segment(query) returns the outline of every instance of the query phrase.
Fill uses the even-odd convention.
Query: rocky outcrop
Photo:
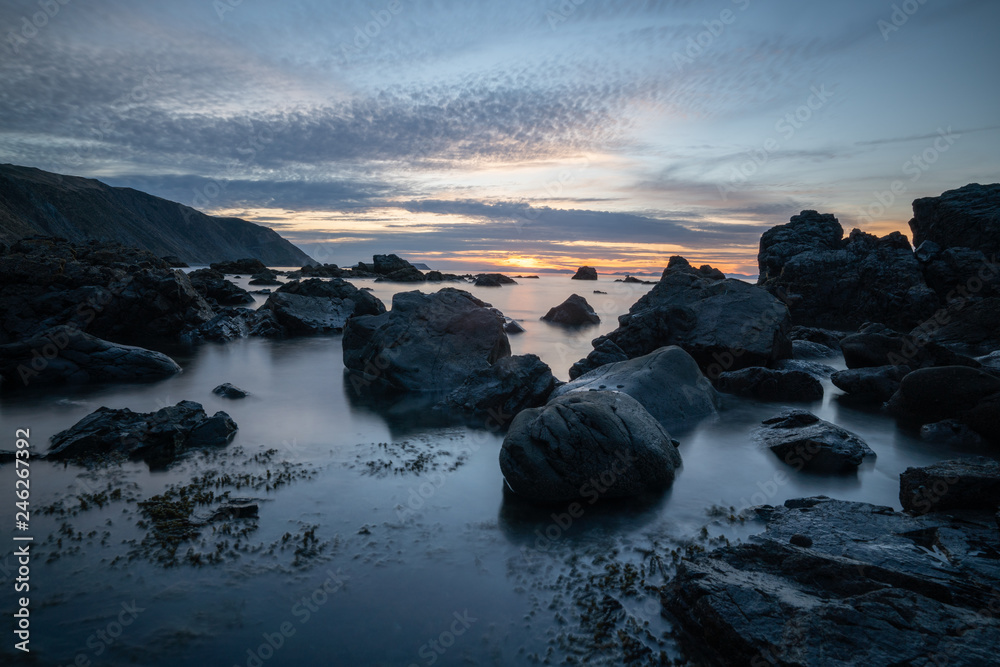
[[[793,346],[796,341],[810,342],[817,344],[833,350],[840,350],[840,341],[850,333],[828,329],[796,325],[791,328],[789,332],[789,337],[793,342]]]
[[[950,365],[966,365],[975,367],[980,365],[973,359],[962,355],[934,342],[897,332],[881,324],[868,324],[860,329],[858,333],[847,336],[841,340],[841,348],[848,368],[861,368],[878,367],[887,365],[906,366],[913,368]]]
[[[587,266],[580,266],[575,274],[571,279],[576,280],[589,280],[596,281],[598,278],[597,270],[593,267]]]
[[[391,311],[380,315],[362,315],[349,318],[344,328],[343,353],[345,367],[357,376],[359,382],[383,384],[401,390],[419,392],[451,391],[459,387],[471,373],[486,369],[499,359],[510,355],[510,346],[504,328],[504,320],[485,303],[463,290],[445,288],[433,294],[424,294],[418,291],[397,293],[393,298]]]
[[[918,247],[926,241],[931,241],[943,248],[961,247],[974,249],[987,254],[1000,254],[1000,184],[981,185],[974,183],[957,189],[948,191],[939,196],[918,199],[913,202],[913,218],[908,222],[914,238],[914,245]]]
[[[223,274],[234,275],[240,274],[247,275],[252,275],[268,271],[268,267],[263,262],[256,258],[248,257],[239,259],[215,262],[210,265],[210,269]]]
[[[861,438],[847,430],[823,420],[804,410],[789,410],[777,416],[763,421],[763,426],[752,434],[753,439],[774,452],[782,461],[798,470],[825,473],[841,473],[855,471],[866,456],[875,456],[874,452]]]
[[[778,296],[788,305],[793,321],[797,324],[825,327],[857,327],[867,322],[879,322],[909,331],[934,314],[938,306],[938,298],[925,283],[921,270],[906,237],[896,232],[880,238],[855,230],[844,240],[842,226],[833,215],[804,210],[787,224],[774,227],[762,235],[758,257],[760,277],[757,284]]]
[[[541,319],[551,323],[566,326],[575,327],[588,325],[599,324],[601,320],[585,298],[573,293],[561,304],[550,309]]]
[[[491,420],[490,424],[500,427],[508,426],[513,417],[523,410],[544,404],[555,387],[556,381],[549,367],[535,355],[530,354],[500,358],[489,367],[470,374],[461,385],[446,398],[447,405]]]
[[[383,276],[402,270],[415,268],[410,262],[394,254],[382,254],[373,256],[372,270],[376,273]]]
[[[903,377],[898,390],[886,404],[886,408],[893,414],[905,420],[924,424],[952,418],[966,424],[982,436],[1000,442],[1000,386],[1000,378],[985,371],[967,366],[944,366],[916,370]]]
[[[634,399],[622,392],[576,392],[553,399],[546,406],[522,411],[515,417],[505,438],[500,453],[500,467],[509,488],[518,495],[530,500],[545,502],[561,502],[585,499],[592,504],[602,498],[633,496],[661,490],[670,485],[681,462],[680,456],[667,431]]]
[[[338,278],[323,280],[313,278],[302,281],[295,281],[284,284],[269,296],[262,309],[272,313],[276,321],[285,331],[287,335],[308,335],[342,331],[348,318],[357,315],[378,315],[386,312],[383,303],[367,291],[359,290],[353,285]]]
[[[988,510],[995,513],[1000,505],[1000,462],[983,456],[938,462],[929,466],[907,468],[900,476],[900,502],[903,509],[918,514],[933,512],[959,510]]]
[[[414,267],[410,267],[402,268],[379,277],[375,282],[393,282],[410,283],[423,282],[427,281],[427,277],[420,271]]]
[[[767,401],[813,401],[822,400],[824,393],[821,382],[811,374],[798,370],[777,370],[760,367],[752,367],[739,370],[721,373],[715,382],[716,388],[722,392]]]
[[[791,356],[791,344],[787,336],[790,324],[788,310],[782,303],[764,290],[741,281],[717,277],[712,267],[692,268],[684,258],[673,257],[659,282],[633,305],[627,314],[619,317],[619,327],[614,331],[593,341],[596,349],[605,340],[611,340],[631,358],[647,354],[663,346],[677,345],[692,355],[709,378],[715,378],[722,372],[751,366],[766,365]]]
[[[239,306],[254,303],[254,298],[250,293],[225,278],[223,273],[210,269],[200,269],[187,274],[192,286],[211,304],[218,306]]]
[[[49,459],[87,461],[107,456],[122,456],[145,460],[154,466],[165,465],[187,450],[229,444],[238,428],[227,413],[219,411],[209,418],[200,404],[190,401],[182,401],[173,406],[166,407],[152,413],[135,413],[128,409],[113,409],[101,407],[69,428],[51,437],[51,447],[44,457]]]
[[[499,273],[493,273],[489,274],[478,274],[475,279],[474,286],[481,287],[500,287],[509,284],[516,284],[515,280]]]
[[[612,341],[604,338],[586,358],[575,363],[569,370],[569,376],[572,381],[588,372],[607,364],[628,360],[628,355]]]
[[[557,388],[552,396],[557,397],[579,392],[609,391],[625,393],[635,399],[668,430],[691,425],[703,419],[717,414],[718,396],[711,383],[702,373],[694,359],[679,347],[669,346],[638,358],[603,365]]]
[[[311,258],[271,229],[239,219],[210,216],[192,208],[129,188],[111,187],[97,180],[51,173],[36,169],[7,164],[0,166],[0,240],[10,243],[25,236],[46,235],[61,237],[76,243],[83,243],[90,239],[117,241],[146,250],[158,257],[172,256],[190,265],[204,265],[210,262],[253,256],[272,266],[300,266],[312,262]]]
[[[166,355],[142,348],[117,344],[94,337],[70,326],[58,326],[27,340],[0,346],[0,375],[5,389],[47,384],[130,381],[135,382],[152,381],[169,377],[181,371],[180,367]]]
[[[908,366],[899,366],[887,365],[883,366],[850,369],[836,372],[831,375],[831,380],[835,386],[841,389],[853,399],[880,404],[889,400],[898,389],[902,380],[912,369]]]
[[[877,505],[815,498],[788,500],[783,507],[760,506],[753,514],[766,522],[766,531],[746,544],[722,548],[681,562],[675,577],[662,595],[663,607],[677,624],[683,644],[696,664],[820,667],[831,665],[943,665],[967,667],[992,664],[1000,641],[1000,621],[994,611],[1000,603],[994,594],[1000,584],[993,552],[997,529],[993,513],[968,514],[960,518],[938,513],[915,518]]]

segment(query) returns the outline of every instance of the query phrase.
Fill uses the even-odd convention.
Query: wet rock
[[[460,386],[471,373],[488,368],[499,359],[510,355],[510,346],[504,329],[504,319],[492,310],[490,306],[463,290],[445,288],[433,294],[424,294],[418,291],[397,293],[393,298],[392,309],[385,314],[355,316],[348,319],[344,329],[343,350],[345,367],[356,375],[355,382],[384,384],[401,390],[418,392],[451,391]]]
[[[180,366],[166,355],[142,348],[112,343],[90,335],[69,326],[59,326],[24,341],[0,345],[0,375],[5,389],[14,389],[31,385],[123,381],[140,382],[157,380],[172,376],[181,371]]]
[[[188,264],[175,255],[167,255],[160,258],[171,268],[187,268],[190,266]]]
[[[240,399],[248,396],[248,392],[230,383],[224,383],[214,388],[212,393],[226,398],[235,399]]]
[[[790,544],[804,548],[808,548],[812,546],[813,540],[808,536],[799,534],[794,534],[789,539]]]
[[[208,341],[221,343],[228,342],[249,336],[255,323],[260,318],[257,312],[243,308],[224,308],[210,320],[185,334],[184,339],[191,341]]]
[[[428,282],[443,282],[445,281],[456,282],[463,281],[462,277],[456,274],[448,273],[444,273],[434,270],[426,272],[425,277]]]
[[[875,367],[857,368],[839,371],[832,374],[831,379],[834,385],[841,389],[855,399],[881,404],[889,400],[898,389],[902,380],[912,369],[908,366],[898,366],[888,365]]]
[[[792,350],[793,358],[800,359],[817,359],[828,358],[838,356],[838,350],[815,342],[802,340],[792,340]]]
[[[710,381],[703,375],[692,357],[679,347],[669,346],[638,358],[602,365],[557,388],[552,396],[559,397],[581,392],[619,392],[627,394],[636,400],[668,430],[690,425],[700,420],[717,414],[718,396]]]
[[[508,284],[516,284],[516,281],[502,274],[496,273],[490,274],[478,274],[473,285],[480,287],[499,287]]]
[[[799,370],[776,370],[759,367],[752,367],[739,370],[721,373],[715,383],[716,388],[721,392],[768,401],[817,401],[823,398],[823,387],[819,380],[810,374]]]
[[[525,331],[524,327],[518,322],[510,318],[505,318],[505,322],[503,326],[505,332],[509,334],[515,334],[524,333]]]
[[[211,269],[199,269],[188,274],[189,279],[195,289],[211,303],[221,306],[238,306],[253,303],[254,299],[250,293],[225,278],[222,273]]]
[[[651,281],[641,280],[636,278],[632,276],[627,276],[623,279],[616,279],[615,282],[619,282],[637,284],[645,284],[652,285],[656,284],[656,281]]]
[[[294,275],[297,272],[290,273],[288,277],[294,279],[311,278],[309,277],[320,278],[344,277],[346,271],[335,264],[318,264],[316,265],[308,265],[304,266]]]
[[[394,254],[374,255],[371,269],[374,273],[385,276],[398,271],[415,268],[410,262]]]
[[[598,280],[598,275],[596,270],[594,267],[586,266],[580,266],[575,274],[571,279],[576,280],[590,280],[594,281]]]
[[[270,270],[266,270],[253,274],[249,282],[250,285],[268,286],[275,286],[283,284],[277,279],[277,273]]]
[[[45,454],[48,459],[86,460],[101,456],[118,454],[146,460],[152,465],[164,465],[186,450],[195,448],[226,445],[231,441],[237,429],[235,422],[224,411],[208,417],[200,404],[190,401],[182,401],[178,404],[150,413],[135,413],[128,409],[111,409],[103,406],[67,429],[51,437],[51,449]]]
[[[245,258],[243,259],[214,263],[210,264],[210,269],[225,274],[253,274],[263,272],[268,270],[267,266],[257,258]]]
[[[678,345],[692,355],[709,378],[717,377],[720,372],[759,365],[766,365],[791,356],[791,344],[786,334],[790,325],[787,307],[764,290],[741,281],[714,277],[712,267],[692,268],[684,258],[673,257],[659,283],[633,305],[628,314],[619,317],[619,328],[593,342],[596,348],[606,339],[612,340],[631,358],[644,355],[666,345]]]
[[[493,420],[489,423],[502,428],[507,426],[516,414],[525,409],[543,405],[553,391],[556,381],[549,367],[535,355],[528,354],[501,358],[487,368],[473,372],[460,386],[447,397],[446,404]]]
[[[963,366],[944,366],[916,370],[902,378],[899,389],[885,405],[889,412],[901,418],[922,424],[953,418],[967,424],[986,438],[995,439],[1000,435],[1000,420],[996,419],[999,412],[994,412],[1000,400],[1000,379],[982,370]]]
[[[612,341],[608,339],[603,339],[587,357],[573,364],[569,371],[569,376],[572,381],[588,372],[605,365],[621,361],[627,360],[628,356]]]
[[[757,284],[786,301],[796,324],[825,327],[856,327],[866,322],[881,321],[889,325],[909,330],[933,315],[938,306],[938,297],[925,283],[920,267],[905,236],[895,232],[881,238],[854,229],[846,240],[840,222],[832,215],[803,210],[787,224],[774,227],[762,235],[758,260],[760,276]]]
[[[217,508],[208,519],[208,522],[221,521],[236,519],[255,518],[259,517],[259,506],[257,502],[245,499],[232,499]]]
[[[984,457],[972,457],[939,462],[929,466],[907,468],[900,476],[900,487],[899,498],[903,509],[917,514],[956,510],[988,510],[994,513],[1000,505],[1000,462]]]
[[[840,351],[840,341],[845,337],[851,333],[813,327],[808,327],[797,325],[792,327],[789,333],[789,338],[793,341],[806,341],[819,344]]]
[[[867,324],[861,328],[859,332],[845,337],[841,342],[841,348],[848,368],[863,368],[890,365],[918,368],[932,366],[965,365],[975,367],[979,365],[974,359],[957,353],[939,344],[897,332],[881,324]]]
[[[920,431],[921,439],[930,442],[955,446],[977,446],[982,444],[983,438],[967,425],[953,419],[948,419],[937,422],[922,425]]]
[[[680,456],[667,431],[637,401],[626,394],[614,392],[575,392],[551,400],[546,406],[522,411],[514,418],[500,451],[500,467],[507,484],[514,493],[527,499],[543,502],[561,502],[586,498],[591,504],[601,498],[633,496],[661,490],[670,485],[681,462]]]
[[[776,370],[789,371],[799,371],[804,372],[818,379],[828,378],[838,370],[831,366],[813,361],[790,359],[785,359],[774,363],[772,367]]]
[[[589,304],[585,298],[573,293],[561,304],[550,309],[541,319],[556,324],[575,327],[600,323],[600,318]]]
[[[359,315],[377,315],[385,312],[384,303],[368,292],[360,290],[350,283],[338,278],[323,280],[313,278],[303,281],[294,281],[283,285],[270,295],[261,309],[270,311],[279,325],[290,335],[308,335],[342,331],[348,318]]]
[[[947,191],[940,196],[917,199],[913,203],[913,217],[909,223],[915,246],[919,247],[926,241],[933,241],[943,248],[962,247],[975,249],[989,254],[1000,253],[1000,184],[981,185],[975,182],[958,189]]]
[[[424,282],[428,279],[423,273],[414,267],[410,267],[402,268],[384,275],[377,279],[376,282],[398,282],[407,283]]]
[[[804,410],[789,410],[775,417],[762,421],[763,427],[756,430],[751,437],[773,452],[786,463],[800,470],[823,473],[841,473],[854,471],[866,456],[875,456],[874,452],[861,438],[847,430],[823,420]]]
[[[993,557],[996,530],[991,513],[970,514],[961,520],[939,514],[914,517],[874,505],[825,499],[805,499],[811,502],[789,501],[786,507],[759,507],[757,514],[767,522],[766,531],[746,544],[719,549],[682,562],[674,579],[662,595],[663,607],[677,623],[683,645],[699,664],[822,667],[829,665],[960,665],[964,667],[992,664],[1000,641],[1000,623],[994,615],[980,612],[997,604],[998,568]],[[807,548],[788,544],[794,535],[809,535],[813,543]]]

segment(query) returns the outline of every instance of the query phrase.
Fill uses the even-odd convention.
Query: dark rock
[[[401,282],[405,283],[424,282],[427,280],[426,276],[420,271],[414,267],[411,266],[402,268],[384,275],[377,279],[376,282]]]
[[[377,315],[385,312],[385,308],[381,301],[368,292],[360,290],[350,283],[338,278],[323,280],[313,278],[301,282],[295,281],[284,284],[268,297],[261,309],[270,311],[279,325],[290,335],[307,335],[342,331],[348,318],[357,315]]]
[[[517,413],[525,409],[543,405],[551,394],[556,382],[549,367],[536,356],[531,354],[500,358],[490,367],[473,372],[463,383],[445,399],[448,405],[492,419],[491,423],[499,427],[506,427]]]
[[[957,446],[977,446],[982,444],[983,438],[967,425],[953,419],[949,419],[922,425],[920,431],[921,440],[942,444]]]
[[[81,420],[70,428],[52,436],[50,449],[46,455],[48,459],[86,460],[101,456],[118,454],[146,460],[155,465],[166,464],[187,449],[224,445],[231,441],[238,427],[227,413],[219,411],[209,418],[200,404],[190,401],[182,401],[178,404],[150,413],[135,413],[128,409],[113,409],[102,407]]]
[[[597,270],[593,267],[587,266],[581,266],[571,279],[576,280],[591,280],[596,281],[598,278]]]
[[[845,241],[842,227],[833,215],[804,210],[787,224],[774,227],[762,235],[758,260],[760,274],[758,285],[781,297],[789,307],[793,321],[798,324],[833,327],[856,327],[866,322],[877,321],[909,330],[933,315],[938,306],[937,295],[925,284],[920,267],[905,236],[895,232],[880,239],[855,229]]]
[[[210,264],[210,269],[223,274],[252,274],[261,273],[267,271],[268,267],[258,259],[254,258],[245,258],[243,259],[220,262]]]
[[[593,293],[596,294],[603,295],[607,295],[607,292],[602,291],[598,290],[594,290]]]
[[[213,394],[232,399],[240,399],[248,396],[248,392],[230,383],[224,383],[213,389]]]
[[[319,264],[317,265],[307,265],[302,267],[299,271],[297,277],[289,273],[289,277],[297,279],[314,277],[317,278],[324,278],[343,277],[346,271],[335,264]]]
[[[976,358],[977,361],[985,368],[1000,370],[1000,350],[998,350]]]
[[[171,268],[187,268],[190,266],[175,255],[167,255],[160,258]]]
[[[94,337],[70,326],[59,326],[26,340],[0,346],[0,373],[6,390],[32,385],[71,383],[130,381],[136,382],[151,381],[169,377],[181,371],[180,366],[164,354],[146,349],[113,343]]]
[[[915,368],[934,366],[963,365],[975,367],[979,365],[974,359],[957,353],[939,344],[897,332],[881,324],[866,324],[858,333],[847,336],[841,341],[841,348],[848,368],[878,367],[887,365],[908,366]]]
[[[600,318],[586,300],[577,294],[573,294],[560,305],[550,309],[541,319],[556,324],[567,326],[580,326],[596,324],[600,323]]]
[[[776,370],[787,371],[800,371],[808,374],[818,379],[828,378],[838,370],[831,366],[813,361],[790,359],[785,359],[774,363],[772,367]]]
[[[439,271],[434,270],[426,272],[425,277],[428,282],[442,282],[447,281],[451,282],[462,281],[462,277],[458,275],[449,273],[443,273]]]
[[[631,358],[644,355],[666,345],[678,345],[692,355],[709,378],[717,377],[720,372],[758,365],[766,365],[791,356],[791,344],[787,337],[789,318],[787,307],[764,290],[739,280],[711,277],[712,270],[694,269],[681,258],[672,258],[659,283],[633,305],[628,314],[620,316],[618,329],[594,341],[595,347],[606,339],[612,340]]]
[[[808,536],[799,534],[794,534],[789,539],[790,544],[804,548],[808,548],[812,546],[813,540]]]
[[[885,366],[850,369],[836,372],[831,375],[832,383],[855,399],[876,402],[880,404],[889,400],[898,389],[902,380],[911,370],[909,366],[896,366],[889,365]]]
[[[900,487],[899,498],[903,509],[917,514],[956,510],[989,510],[994,513],[1000,505],[1000,463],[984,456],[938,462],[929,466],[907,468],[900,476]]]
[[[916,370],[903,377],[898,390],[885,405],[889,412],[903,419],[923,424],[953,418],[968,425],[981,435],[992,440],[1000,440],[1000,379],[982,370],[963,366],[943,366]]]
[[[940,196],[917,199],[913,203],[913,218],[908,222],[914,238],[914,245],[918,247],[926,241],[933,241],[943,248],[961,247],[975,249],[988,254],[1000,253],[1000,184],[981,185],[974,183],[958,189],[947,191]]]
[[[505,332],[509,334],[515,334],[524,333],[525,331],[524,327],[516,321],[510,318],[506,318],[503,327]]]
[[[819,344],[835,350],[840,350],[840,341],[852,332],[833,331],[834,330],[797,325],[792,327],[789,333],[789,338],[793,341],[806,341]]]
[[[855,471],[865,456],[875,456],[874,452],[861,438],[845,429],[823,420],[804,410],[789,410],[778,416],[763,421],[764,426],[754,432],[753,438],[771,450],[786,463],[793,466],[798,470],[827,473],[838,473]]]
[[[235,519],[258,518],[259,514],[259,507],[258,503],[245,499],[232,499],[217,508],[208,519],[209,522],[230,520]]]
[[[517,275],[519,276],[515,276],[515,278],[522,279],[539,279],[539,275]]]
[[[211,303],[222,306],[238,306],[253,303],[254,299],[250,293],[225,278],[222,273],[211,269],[200,269],[187,274],[192,286]]]
[[[505,284],[516,284],[516,281],[502,274],[496,273],[490,274],[478,274],[475,279],[474,286],[483,287],[499,287]]]
[[[795,370],[776,370],[759,367],[751,367],[739,370],[720,373],[714,384],[718,390],[727,393],[768,401],[814,401],[821,400],[824,394],[822,385],[819,380],[806,372]]]
[[[604,365],[627,360],[628,356],[612,341],[605,338],[590,352],[586,358],[575,363],[569,370],[569,376],[572,381],[588,372],[600,367]]]
[[[636,278],[632,276],[627,276],[623,279],[616,279],[615,282],[619,282],[637,284],[645,284],[652,285],[656,284],[656,281],[651,281],[641,280]]]
[[[349,318],[344,328],[343,350],[345,367],[356,375],[354,382],[369,383],[377,382],[407,391],[426,392],[455,390],[473,372],[487,368],[499,359],[510,355],[510,344],[503,329],[504,320],[485,303],[464,291],[453,288],[445,288],[433,294],[424,294],[418,291],[397,293],[393,298],[391,311],[377,316],[363,315]]]
[[[665,609],[676,622],[683,645],[697,664],[820,667],[831,665],[942,665],[968,667],[993,664],[1000,639],[1000,622],[993,613],[982,613],[996,606],[995,592],[1000,584],[994,552],[996,528],[989,513],[979,513],[960,520],[941,514],[914,517],[871,504],[809,498],[818,501],[802,507],[763,507],[758,513],[767,520],[766,532],[741,545],[722,548],[681,562],[675,577],[661,597]],[[809,535],[813,542],[808,548],[788,544],[794,535]]]
[[[815,342],[802,340],[792,340],[792,349],[793,357],[799,359],[817,359],[828,358],[834,356],[839,356],[838,350]]]
[[[587,498],[592,502],[603,497],[633,496],[660,490],[670,485],[681,462],[680,456],[667,431],[636,401],[626,394],[614,392],[576,392],[551,400],[546,406],[522,411],[515,418],[505,438],[500,454],[500,467],[507,484],[514,493],[530,500],[545,502],[561,502]]]
[[[559,397],[578,392],[611,391],[626,393],[636,400],[667,429],[689,426],[700,420],[717,414],[718,397],[710,381],[703,375],[694,359],[679,347],[669,346],[638,358],[602,365],[557,388],[552,396]]]
[[[258,313],[248,309],[236,308],[225,308],[210,320],[185,334],[184,338],[189,341],[208,341],[220,343],[228,342],[249,336],[256,321],[259,317]]]
[[[371,270],[380,275],[386,275],[406,269],[414,269],[413,265],[408,261],[394,254],[386,255],[374,255]]]
[[[253,274],[249,282],[250,285],[268,285],[275,286],[283,284],[277,279],[277,275],[275,272],[268,270],[264,270],[264,271]]]

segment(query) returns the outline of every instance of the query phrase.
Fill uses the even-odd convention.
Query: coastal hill
[[[0,242],[10,243],[26,236],[43,235],[63,237],[75,242],[93,239],[116,242],[150,251],[158,256],[174,256],[189,264],[201,264],[252,257],[270,266],[302,266],[316,262],[273,230],[241,219],[210,216],[184,205],[129,188],[112,187],[94,179],[63,175],[23,166],[1,164],[0,169]]]

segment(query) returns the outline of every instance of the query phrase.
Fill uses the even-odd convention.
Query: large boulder
[[[887,365],[906,366],[913,368],[950,365],[965,365],[976,367],[981,364],[971,358],[957,353],[943,346],[928,340],[897,332],[881,324],[868,324],[861,328],[859,332],[845,337],[841,341],[841,348],[848,368],[859,368],[878,367]]]
[[[964,366],[945,366],[919,369],[908,374],[902,379],[899,389],[885,405],[890,412],[903,419],[924,424],[950,418],[954,418],[970,426],[984,437],[1000,441],[1000,378],[983,370]]]
[[[210,263],[210,269],[220,273],[233,275],[240,274],[248,274],[250,275],[267,271],[268,267],[261,261],[255,258],[242,258],[244,259],[233,260],[214,263]]]
[[[561,304],[550,309],[541,319],[556,324],[567,326],[579,326],[599,324],[601,320],[585,298],[573,293]]]
[[[592,503],[601,498],[633,496],[661,490],[670,485],[681,462],[680,456],[667,431],[637,401],[626,394],[614,392],[574,392],[551,400],[546,406],[522,411],[514,418],[500,451],[500,467],[507,484],[514,493],[527,499],[543,502],[562,502],[585,498]]]
[[[756,430],[751,437],[772,451],[787,464],[794,466],[798,470],[825,473],[854,472],[866,456],[875,456],[874,451],[858,436],[834,424],[823,420],[804,410],[789,410],[777,416],[763,421],[763,427]]]
[[[0,346],[0,375],[3,379],[5,389],[44,384],[129,381],[142,382],[169,377],[181,371],[180,366],[165,354],[141,348],[113,343],[87,334],[72,326],[58,326],[27,340]]]
[[[831,376],[832,383],[858,401],[874,402],[880,404],[889,400],[898,389],[902,380],[912,369],[908,366],[899,366],[888,365],[884,366],[849,369],[835,372]]]
[[[556,382],[550,368],[534,354],[502,357],[487,368],[476,371],[469,375],[462,385],[452,392],[445,401],[448,405],[492,420],[489,424],[505,428],[517,413],[525,409],[543,405],[554,389]]]
[[[597,270],[593,267],[587,266],[581,266],[571,279],[576,280],[591,280],[596,281],[598,278]]]
[[[667,429],[679,428],[717,414],[718,396],[710,381],[703,375],[694,359],[681,348],[669,345],[645,356],[600,366],[557,388],[552,397],[563,396],[579,392],[609,391],[625,393],[635,399]]]
[[[680,562],[676,575],[661,595],[664,609],[676,623],[682,645],[697,664],[826,667],[830,665],[940,665],[967,667],[995,664],[1000,638],[1000,621],[995,613],[1000,578],[994,558],[989,557],[998,532],[991,512],[958,518],[942,513],[915,517],[882,506],[820,498],[787,500],[784,507],[761,506],[752,514],[766,521],[766,531],[745,543],[699,554]]]
[[[791,356],[791,344],[787,336],[790,324],[788,310],[780,301],[762,289],[741,281],[717,276],[711,267],[692,268],[682,257],[672,257],[659,282],[631,307],[628,314],[620,316],[618,329],[593,341],[595,348],[606,340],[611,340],[631,358],[644,355],[665,346],[677,345],[692,355],[709,378],[715,378],[722,372],[751,366],[766,365]]]
[[[907,468],[900,476],[899,500],[904,510],[920,514],[931,512],[958,510],[989,510],[995,512],[1000,505],[1000,462],[983,456],[938,462],[929,466]]]
[[[366,291],[360,290],[350,283],[338,278],[327,280],[312,278],[301,282],[295,281],[284,284],[269,296],[262,309],[271,312],[280,326],[290,335],[303,335],[342,331],[348,318],[357,315],[376,315],[387,312],[379,299]]]
[[[390,312],[379,315],[363,315],[349,318],[344,328],[343,353],[345,367],[357,376],[360,382],[381,384],[401,390],[420,392],[451,391],[460,386],[471,373],[487,368],[501,358],[510,356],[510,346],[504,328],[504,319],[487,304],[464,291],[453,288],[445,288],[433,294],[425,294],[419,291],[404,292],[394,295]]]
[[[572,381],[588,372],[604,365],[627,360],[629,356],[611,340],[604,338],[587,357],[573,364],[569,370],[569,376]]]
[[[153,465],[165,465],[187,449],[225,445],[231,441],[238,428],[227,413],[221,411],[209,418],[200,404],[190,401],[183,401],[151,413],[136,413],[128,409],[113,409],[102,407],[82,419],[73,426],[52,436],[50,449],[45,455],[47,459],[85,461],[107,456],[121,456],[143,459]]]
[[[187,274],[193,286],[206,300],[219,306],[238,306],[253,303],[254,299],[250,293],[225,278],[223,273],[210,269],[200,269]]]
[[[729,371],[720,374],[715,383],[716,388],[722,392],[767,401],[815,401],[822,400],[824,393],[822,384],[815,376],[800,370],[777,370],[760,367],[750,367],[736,371]]]
[[[938,297],[924,282],[920,266],[906,237],[896,232],[881,238],[854,229],[846,240],[841,225],[833,215],[804,210],[800,215],[793,216],[788,224],[777,226],[764,233],[761,239],[758,260],[760,275],[758,285],[781,297],[789,307],[793,321],[797,324],[826,327],[857,327],[866,322],[877,321],[908,330],[930,317],[938,308]]]
[[[402,270],[415,268],[410,262],[394,254],[381,255],[373,255],[373,261],[372,268],[375,273],[384,276]]]
[[[940,196],[917,199],[913,203],[913,217],[909,223],[915,246],[919,247],[924,241],[933,241],[943,248],[960,247],[969,248],[989,254],[1000,253],[1000,184],[981,185],[975,182],[958,189],[947,191]]]

